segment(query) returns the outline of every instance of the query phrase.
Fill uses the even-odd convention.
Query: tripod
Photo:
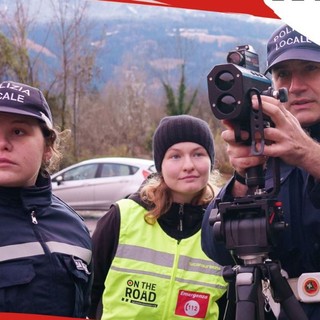
[[[212,226],[215,239],[224,242],[226,247],[238,257],[244,261],[244,265],[238,265],[234,267],[225,267],[223,272],[224,280],[230,284],[227,295],[228,303],[224,320],[265,320],[270,307],[267,295],[264,293],[265,289],[264,284],[273,291],[272,298],[280,304],[287,317],[291,320],[308,320],[300,304],[296,299],[288,283],[281,273],[281,268],[279,264],[268,259],[268,253],[272,251],[277,243],[277,234],[286,228],[286,224],[283,219],[282,203],[275,198],[279,188],[279,168],[276,159],[274,159],[274,188],[272,193],[258,192],[256,186],[264,188],[264,180],[261,167],[250,168],[247,183],[250,194],[241,198],[235,198],[233,202],[218,202],[219,209],[213,209],[209,219]]]
[[[224,316],[224,320],[267,320],[265,311],[271,312],[268,299],[264,294],[264,289],[262,283],[267,283],[267,286],[273,290],[273,299],[280,304],[289,320],[307,320],[307,317],[299,303],[296,299],[286,279],[282,276],[279,264],[267,259],[265,263],[251,264],[242,266],[230,267],[225,267],[223,273],[224,279],[229,283],[229,287],[227,295],[228,305]]]

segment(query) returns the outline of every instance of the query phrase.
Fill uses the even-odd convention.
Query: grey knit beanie
[[[208,124],[204,120],[188,115],[179,115],[175,116],[169,116],[162,118],[153,136],[153,154],[156,170],[161,173],[162,162],[166,152],[172,145],[182,142],[193,142],[203,146],[206,150],[210,158],[212,167],[214,160],[214,146],[212,134]]]

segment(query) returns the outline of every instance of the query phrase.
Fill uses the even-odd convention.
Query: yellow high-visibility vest
[[[192,319],[218,319],[218,307],[216,301],[225,293],[227,285],[222,276],[221,266],[209,259],[201,249],[201,231],[190,237],[179,241],[170,237],[163,231],[158,223],[151,225],[145,222],[144,217],[146,210],[133,200],[124,199],[117,202],[120,208],[121,222],[118,248],[105,282],[105,289],[103,295],[103,313],[102,320],[110,319],[114,320],[127,319],[149,320]]]

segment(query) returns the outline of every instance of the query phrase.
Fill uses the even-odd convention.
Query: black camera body
[[[270,118],[263,114],[261,104],[259,110],[253,110],[251,101],[252,95],[268,95],[276,98],[283,102],[287,100],[287,90],[283,88],[278,91],[273,90],[271,80],[259,72],[259,59],[253,48],[249,45],[237,46],[237,51],[232,51],[228,53],[227,60],[230,63],[217,65],[211,70],[207,77],[208,92],[211,109],[215,117],[220,120],[230,120],[234,125],[236,141],[245,143],[251,146],[252,155],[262,155],[264,147],[264,128],[273,125]],[[249,134],[248,140],[244,141],[241,138],[240,130],[246,130]],[[257,145],[254,140],[255,135],[262,139],[257,150]]]
[[[266,77],[257,71],[255,71],[230,63],[215,66],[208,75],[207,79],[208,83],[209,102],[213,113],[218,120],[226,119],[243,122],[247,122],[250,115],[251,98],[250,91],[253,88],[260,92],[267,91],[271,85],[271,81]]]

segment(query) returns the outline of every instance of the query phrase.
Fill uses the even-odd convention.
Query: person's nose
[[[1,152],[3,150],[11,151],[12,149],[12,145],[6,134],[0,132],[0,148]]]
[[[306,90],[306,86],[307,87],[305,79],[303,79],[299,73],[292,73],[291,78],[289,89],[290,94],[291,93],[298,94],[303,91]]]
[[[188,172],[193,171],[194,169],[194,164],[192,158],[189,156],[185,156],[184,159],[184,170]]]

